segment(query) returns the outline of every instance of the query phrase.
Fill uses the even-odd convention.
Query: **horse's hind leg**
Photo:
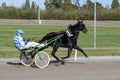
[[[53,50],[51,54],[58,62],[61,62],[61,64],[64,64],[64,61],[60,60],[55,54],[58,49],[58,45],[54,45],[53,48]]]
[[[81,48],[76,45],[75,47],[74,45],[74,48],[80,51],[80,53],[81,51],[83,55],[88,58],[88,56]]]

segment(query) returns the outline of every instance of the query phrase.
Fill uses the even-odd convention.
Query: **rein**
[[[32,40],[40,38],[44,36],[45,35],[39,35],[31,38]],[[63,32],[55,32],[46,36],[50,36],[56,34],[65,33]],[[74,32],[79,32],[84,30],[77,30]]]
[[[43,34],[30,38],[32,39],[37,38],[35,39],[40,38],[46,35],[41,35]],[[50,36],[55,34],[64,33],[62,32],[55,32],[46,36]]]

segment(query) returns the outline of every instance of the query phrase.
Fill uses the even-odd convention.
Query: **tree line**
[[[21,8],[17,8],[13,6],[11,6],[7,7],[5,2],[3,2],[0,8],[0,18],[3,19],[36,19],[37,17],[37,8],[38,10],[37,4],[36,6],[34,0],[30,6],[30,4],[29,0],[26,0],[25,4],[22,5]]]
[[[41,18],[42,19],[54,19],[69,20],[80,19],[93,20],[94,16],[94,4],[91,0],[87,0],[85,4],[81,6],[80,0],[71,0],[73,1],[69,0],[45,0],[45,1],[44,5],[45,3],[46,9],[44,10],[40,10]],[[37,6],[33,0],[32,4],[31,5],[29,0],[26,0],[25,4],[22,5],[21,8],[17,8],[13,6],[11,6],[7,7],[5,2],[3,3],[2,4],[0,8],[0,18],[3,19],[37,19],[38,15],[38,8],[39,10],[38,4]],[[96,2],[97,14],[97,20],[120,20],[120,15],[119,17],[120,13],[119,14],[120,10],[120,5],[118,1],[119,0],[113,0],[112,3],[111,7],[108,6],[104,7],[98,2]]]

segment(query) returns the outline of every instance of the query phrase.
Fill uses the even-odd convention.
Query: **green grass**
[[[13,43],[13,38],[15,34],[15,32],[18,28],[22,28],[24,31],[23,37],[25,38],[29,38],[36,40],[40,39],[47,33],[52,32],[56,31],[55,32],[67,29],[67,26],[56,26],[40,25],[0,25],[0,57],[15,57],[19,55],[19,52],[16,50],[15,49]],[[120,46],[120,27],[111,27],[97,26],[97,48],[101,48],[103,47],[108,48],[112,48],[114,49],[107,50],[103,49],[97,50],[85,50],[86,53],[91,56],[114,55],[120,55],[120,50],[116,50],[113,48],[119,48]],[[93,48],[93,27],[91,26],[87,26],[88,28],[88,32],[85,34],[81,32],[78,40],[78,45],[82,48]],[[65,55],[67,51],[62,51],[62,50],[58,52],[58,54],[62,54]],[[49,53],[52,51],[48,51]]]
[[[89,56],[119,56],[120,54],[120,49],[115,50],[113,49],[108,50],[106,49],[99,49],[101,50],[97,49],[99,50],[84,50],[88,55]],[[18,51],[0,51],[0,58],[8,58],[19,57],[20,56],[20,52]],[[62,57],[66,55],[67,55],[67,49],[65,50],[58,50],[56,53],[57,56]],[[50,56],[51,51],[52,50],[45,50]],[[83,56],[81,52],[78,52],[78,56]],[[71,55],[74,56],[74,50],[73,50]]]

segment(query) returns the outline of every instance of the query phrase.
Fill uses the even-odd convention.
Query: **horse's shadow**
[[[6,64],[12,65],[16,65],[23,66],[22,63],[18,62],[7,62]]]
[[[62,64],[56,60],[51,60],[49,64],[51,66],[60,66]]]
[[[62,65],[61,62],[56,61],[58,60],[50,60],[50,62],[48,66],[48,67],[51,66],[61,66]],[[84,64],[86,63],[80,62],[71,61],[67,60],[64,60],[65,64],[63,65],[70,64]],[[21,66],[25,66],[20,62],[7,62],[6,64],[10,65],[19,66],[20,67]],[[37,68],[34,63],[33,65],[32,63],[31,67],[36,68]]]
[[[70,64],[85,64],[86,62],[87,61],[82,61],[84,62],[80,61],[68,60],[64,60],[64,62],[65,64],[63,65]],[[59,66],[62,65],[64,64],[61,64],[61,62],[56,61],[58,60],[51,60],[49,65]]]
[[[16,66],[25,66],[20,62],[6,62],[6,64]],[[49,64],[50,67],[51,65],[54,66],[60,66],[62,64],[58,63],[59,62],[55,60],[51,60]],[[37,68],[34,63],[33,65],[32,63],[31,67],[36,68]]]

